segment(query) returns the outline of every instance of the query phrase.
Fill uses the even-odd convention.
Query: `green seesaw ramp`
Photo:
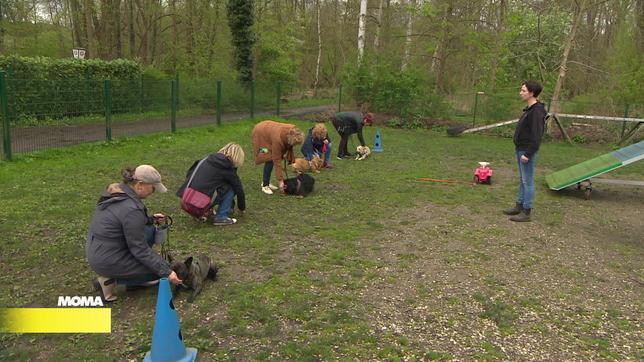
[[[560,190],[567,187],[600,175],[602,174],[640,160],[644,158],[644,141],[640,142],[600,156],[583,162],[553,173],[546,176],[546,181],[550,189],[555,190]]]

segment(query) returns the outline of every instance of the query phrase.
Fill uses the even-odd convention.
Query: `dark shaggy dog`
[[[283,190],[285,194],[290,195],[295,195],[303,197],[306,196],[313,191],[314,187],[315,179],[311,176],[307,174],[302,173],[297,175],[297,177],[291,178],[284,180],[284,185],[285,189]]]
[[[182,280],[181,286],[176,286],[172,295],[176,295],[180,287],[193,290],[192,294],[188,298],[188,302],[192,303],[197,295],[201,292],[206,279],[215,280],[218,269],[217,267],[206,255],[200,254],[196,258],[190,257],[183,261],[172,261],[170,266],[173,271],[177,274],[178,278]]]

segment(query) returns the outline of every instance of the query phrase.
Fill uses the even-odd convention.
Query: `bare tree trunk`
[[[211,32],[209,38],[209,44],[212,44],[208,48],[208,63],[209,70],[212,65],[215,54],[215,49],[214,45],[216,42],[218,30],[219,18],[220,15],[219,10],[220,10],[219,5],[219,0],[212,3],[215,11],[214,18],[210,17],[211,18],[210,23],[211,21],[210,29],[211,27]]]
[[[558,112],[560,107],[558,102],[562,87],[566,77],[568,57],[574,42],[577,29],[581,20],[586,0],[581,0],[578,4],[570,33],[564,45],[564,49],[560,66],[558,78],[553,91],[550,108],[552,113]],[[552,127],[548,127],[550,130]]]
[[[432,58],[431,70],[436,75],[436,89],[439,90],[443,89],[445,67],[446,49],[449,36],[449,17],[452,11],[452,4],[449,3],[444,10],[442,21],[443,25],[441,30],[441,34],[439,38],[438,43],[434,51]]]
[[[637,0],[636,7],[636,21],[637,28],[638,32],[637,37],[638,35],[638,48],[640,52],[644,52],[644,0]]]
[[[365,34],[366,22],[367,4],[367,0],[360,0],[359,26],[358,31],[358,62],[361,63],[364,55]]]
[[[134,0],[128,0],[128,39],[129,55],[131,59],[136,58],[135,43],[135,30],[134,26],[135,22],[134,11]]]
[[[320,8],[320,0],[316,1],[317,21],[318,48],[318,52],[317,56],[315,76],[314,91],[314,95],[317,96],[317,92],[319,80],[320,65],[321,61],[322,49],[321,24],[320,13],[321,13]]]
[[[173,44],[171,53],[172,65],[173,72],[176,73],[178,60],[177,54],[179,46],[179,40],[178,33],[179,35],[178,22],[178,16],[176,6],[176,0],[172,0],[170,3],[172,14],[172,28]],[[218,21],[218,19],[215,20]]]
[[[85,22],[85,29],[86,37],[87,41],[85,46],[86,50],[86,58],[95,57],[93,58],[98,58],[98,53],[96,45],[96,40],[94,22],[94,12],[93,1],[89,0],[84,0],[84,8],[83,10]]]
[[[68,0],[68,6],[69,16],[71,20],[74,42],[73,46],[87,48],[87,40],[85,31],[84,18],[81,18],[82,12],[78,0]]]
[[[506,4],[506,0],[500,0],[498,12],[498,20],[496,30],[496,40],[494,56],[492,57],[491,72],[491,80],[490,85],[492,90],[495,90],[496,86],[496,79],[499,62],[500,55],[503,45],[503,36],[505,32]]]
[[[159,24],[158,19],[159,15],[161,12],[161,0],[154,1],[154,7],[151,18],[152,33],[150,57],[150,64],[154,64],[156,57],[157,50],[158,24]]]
[[[114,43],[115,51],[115,58],[121,58],[122,56],[121,21],[121,0],[115,0],[114,8],[115,26],[115,45]]]
[[[408,18],[407,25],[405,42],[404,55],[403,60],[401,66],[401,70],[405,70],[407,67],[409,62],[410,56],[412,39],[413,21],[413,17],[415,9],[416,4],[416,0],[410,0],[408,8]]]
[[[187,10],[186,12],[187,24],[186,35],[188,38],[185,43],[187,60],[191,67],[192,70],[195,64],[195,59],[194,50],[196,49],[195,38],[195,32],[194,19],[195,15],[194,4],[194,0],[186,0],[186,6]]]
[[[382,25],[382,21],[383,5],[384,0],[380,0],[379,5],[376,22],[376,31],[375,31],[373,47],[377,51],[380,45],[380,34]]]
[[[4,3],[0,2],[0,54],[4,54],[4,35],[5,31],[4,26],[4,19],[3,4]]]
[[[50,18],[51,23],[56,26],[56,30],[55,30],[57,37],[59,49],[59,55],[62,57],[69,56],[69,53],[66,51],[65,46],[63,30],[63,26],[60,21],[62,14],[55,9],[56,5],[55,2],[53,5],[51,1],[47,1],[47,8]],[[2,11],[0,3],[0,22],[2,21],[1,17]],[[0,25],[0,33],[1,31],[1,22]]]

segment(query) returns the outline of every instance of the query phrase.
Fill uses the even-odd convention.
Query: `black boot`
[[[523,209],[522,212],[517,215],[509,217],[511,221],[520,222],[530,222],[531,220],[531,209]]]
[[[512,208],[503,210],[503,213],[507,215],[518,215],[523,209],[522,203],[516,203],[514,207]]]

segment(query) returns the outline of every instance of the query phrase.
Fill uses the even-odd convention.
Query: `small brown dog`
[[[319,173],[321,168],[322,168],[324,163],[322,159],[315,154],[310,162],[303,158],[296,158],[294,163],[290,165],[297,173],[314,172]]]
[[[367,146],[358,146],[356,150],[356,160],[363,160],[368,157],[371,153],[371,151],[369,147]]]

